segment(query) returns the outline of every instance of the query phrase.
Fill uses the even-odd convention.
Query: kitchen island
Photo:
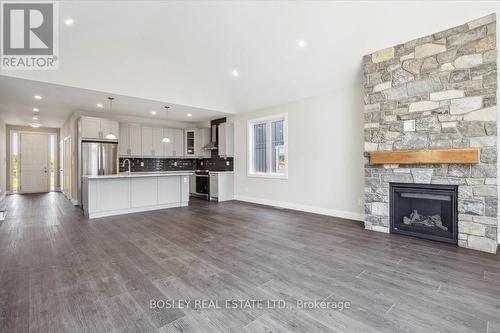
[[[82,196],[82,200],[84,212],[90,219],[109,216],[170,208],[188,206],[189,200],[189,181],[190,177],[193,173],[189,171],[174,171],[172,172],[151,172],[123,173],[112,175],[84,176],[83,179]]]

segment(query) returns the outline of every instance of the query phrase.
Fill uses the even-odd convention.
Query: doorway
[[[45,132],[17,131],[10,131],[10,177],[11,193],[36,193],[54,191],[56,188],[57,177],[56,172],[56,143],[56,134]]]

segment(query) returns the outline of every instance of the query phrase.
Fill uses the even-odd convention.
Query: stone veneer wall
[[[389,182],[433,184],[456,184],[459,190],[458,209],[458,246],[494,253],[497,248],[497,145],[496,102],[497,80],[496,15],[492,14],[469,23],[370,54],[363,58],[365,101],[364,119],[365,155],[365,228],[376,231],[389,232]],[[481,163],[474,165],[390,165],[376,166],[368,164],[369,151],[383,151],[466,147],[481,147]]]

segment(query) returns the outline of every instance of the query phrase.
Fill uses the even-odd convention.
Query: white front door
[[[20,133],[20,193],[33,193],[46,192],[50,191],[49,182],[49,135],[41,133]]]

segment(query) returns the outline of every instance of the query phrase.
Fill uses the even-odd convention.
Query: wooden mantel
[[[424,150],[402,151],[388,151],[370,152],[370,164],[476,164],[480,162],[480,148],[466,148],[464,149],[446,149]]]

